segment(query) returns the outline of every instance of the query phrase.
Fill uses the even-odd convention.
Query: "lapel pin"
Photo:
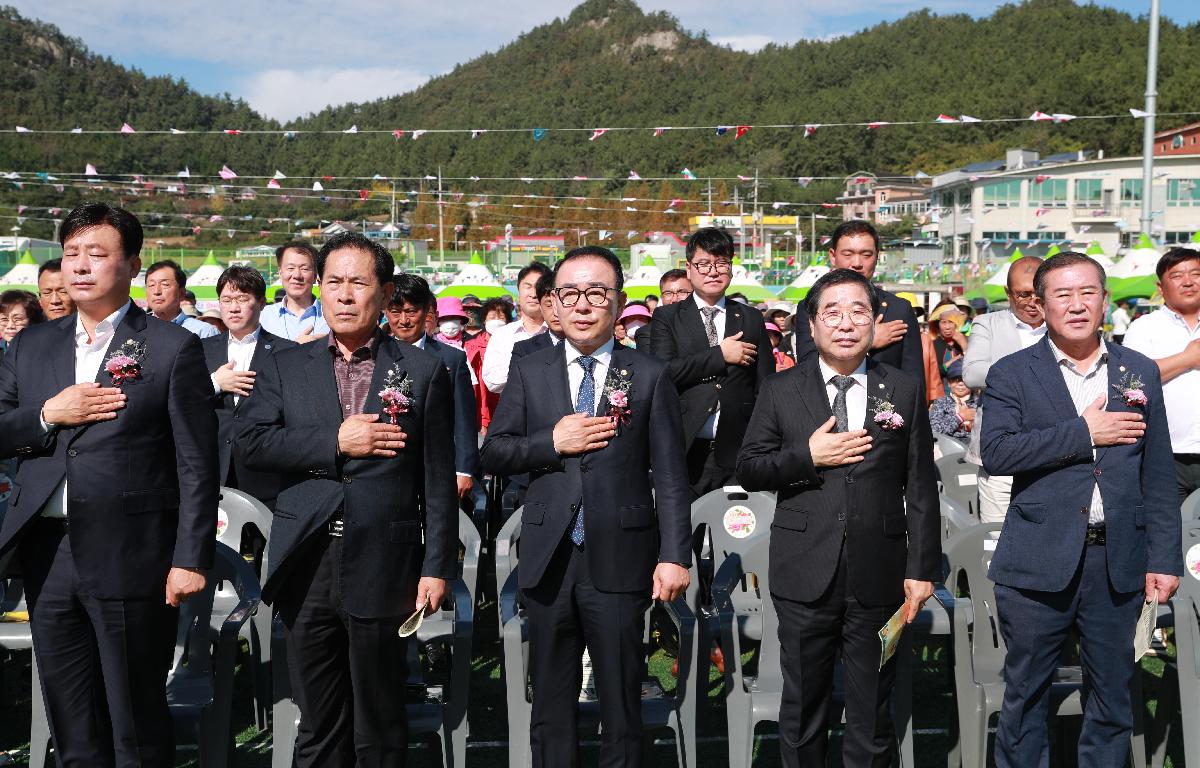
[[[1125,372],[1126,370],[1125,366],[1121,365],[1123,366],[1119,366],[1119,371],[1121,372]]]
[[[626,369],[622,369],[621,371],[621,375],[623,376],[627,376],[628,375],[628,371]]]
[[[878,386],[879,389],[884,389],[885,387],[886,386],[882,383],[878,384]]]

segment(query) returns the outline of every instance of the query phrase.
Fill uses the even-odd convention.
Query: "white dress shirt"
[[[867,414],[868,397],[866,363],[865,357],[851,376],[855,384],[846,391],[847,420],[848,430],[852,431],[863,428],[866,422]],[[818,362],[822,380],[825,384],[831,410],[838,391],[836,386],[832,383],[833,377],[840,375],[830,367],[818,356]]]
[[[1200,369],[1193,368],[1163,384],[1164,405],[1167,412],[1173,454],[1200,454]],[[1190,342],[1200,338],[1200,321],[1193,329],[1181,315],[1165,307],[1140,317],[1130,325],[1122,344],[1153,359],[1158,359],[1180,354]]]
[[[1098,397],[1103,396],[1107,404],[1109,397],[1108,354],[1105,342],[1101,338],[1099,354],[1089,370],[1082,373],[1071,360],[1067,358],[1051,340],[1049,346],[1059,366],[1078,416],[1080,416]],[[1098,480],[1094,489],[1089,511],[1089,525],[1103,524],[1105,520],[1103,502]],[[1093,445],[1093,459],[1098,453]]]
[[[482,375],[483,381],[488,390],[498,394],[503,392],[507,382],[513,346],[520,341],[547,331],[545,323],[533,333],[527,331],[521,318],[519,318],[494,332],[489,340],[482,364]]]
[[[320,299],[315,300],[313,304],[298,315],[288,311],[286,300],[265,307],[260,316],[261,326],[274,335],[293,341],[304,331],[314,336],[325,336],[331,331],[324,319]]]
[[[234,371],[246,371],[250,369],[250,364],[256,348],[261,329],[261,325],[252,332],[244,336],[240,341],[235,338],[232,333],[228,334],[227,353],[227,361],[234,361]],[[216,381],[215,372],[211,376],[214,388],[214,393],[219,395],[222,391]],[[235,394],[234,399],[235,404],[240,401],[240,396]]]
[[[691,298],[701,310],[701,326],[707,336],[707,332],[703,309],[711,306],[718,310],[714,316],[713,321],[715,326],[718,343],[725,338],[726,316],[726,299],[723,295],[713,306],[708,304],[693,292]],[[720,417],[720,403],[719,398],[714,410],[696,435],[696,439],[707,440],[715,440]]]
[[[1047,326],[1044,322],[1036,328],[1018,319],[1014,316],[1013,321],[1016,328],[1021,349],[1025,349],[1040,341],[1046,334]]]
[[[95,381],[117,328],[126,316],[132,303],[127,301],[122,307],[97,324],[91,341],[83,325],[82,317],[77,315],[75,335],[75,384]],[[67,517],[67,481],[65,475],[58,488],[53,491],[40,512],[43,517],[62,518]],[[55,429],[54,425],[47,424],[43,418],[42,425],[46,430]]]
[[[202,339],[214,336],[219,335],[220,331],[214,326],[196,318],[191,317],[180,311],[179,315],[171,322],[180,326],[193,333]]]
[[[611,361],[612,354],[615,347],[615,340],[611,338],[607,342],[590,355],[597,361],[593,367],[593,376],[595,383],[595,394],[592,409],[594,415],[600,415],[596,413],[599,406]],[[577,403],[578,397],[584,374],[583,367],[576,362],[583,354],[568,341],[565,346],[565,352],[572,408]]]

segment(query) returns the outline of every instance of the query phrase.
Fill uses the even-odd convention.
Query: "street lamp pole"
[[[1154,144],[1157,92],[1156,88],[1159,33],[1159,15],[1160,0],[1151,0],[1149,20],[1149,33],[1144,111],[1148,114],[1144,117],[1143,136],[1143,174],[1142,207],[1140,226],[1142,234],[1152,237],[1153,201],[1152,188],[1154,176],[1153,171]]]

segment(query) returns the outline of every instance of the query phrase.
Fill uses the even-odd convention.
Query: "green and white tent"
[[[760,282],[752,278],[740,259],[736,257],[733,259],[732,274],[732,281],[726,293],[742,293],[751,303],[755,303],[774,300],[776,296]]]
[[[1150,298],[1157,292],[1157,281],[1156,268],[1161,255],[1147,235],[1143,232],[1134,248],[1119,261],[1108,273],[1108,287],[1112,301],[1138,297]]]
[[[830,271],[830,267],[824,264],[810,264],[779,294],[778,299],[796,302],[802,301],[807,295],[812,285],[822,276]]]
[[[470,261],[460,266],[454,278],[437,292],[438,298],[447,297],[461,297],[472,295],[482,300],[502,296],[511,296],[511,292],[504,288],[485,264],[477,252],[472,252]]]
[[[659,281],[663,273],[656,263],[651,255],[647,253],[638,267],[624,284],[624,290],[628,298],[632,300],[642,300],[649,294],[659,294]]]
[[[1007,286],[1007,277],[1011,264],[1025,256],[1018,246],[1014,251],[1009,260],[990,278],[983,285],[983,296],[990,304],[1003,302],[1007,300],[1006,290]],[[1052,245],[1047,253],[1047,257],[1057,254],[1060,250],[1057,245]]]
[[[26,290],[37,294],[38,265],[30,251],[26,250],[21,256],[11,270],[0,279],[0,290]]]

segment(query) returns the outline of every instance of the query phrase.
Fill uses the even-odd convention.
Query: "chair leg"
[[[754,738],[754,723],[751,717],[747,716],[743,719],[735,716],[729,719],[728,738],[728,756],[730,768],[751,768],[753,760]]]
[[[1131,700],[1133,704],[1133,732],[1131,738],[1131,752],[1133,768],[1147,768],[1147,754],[1145,732],[1145,724],[1142,677],[1142,671],[1140,665],[1135,668],[1132,683]]]
[[[254,671],[253,679],[256,728],[260,731],[265,731],[269,726],[269,715],[272,697],[271,658],[272,608],[264,604],[260,604],[250,623],[251,641],[251,657]]]
[[[988,731],[988,716],[977,703],[973,711],[964,711],[970,706],[971,702],[959,702],[959,726],[961,757],[962,768],[984,768],[987,763],[986,751]]]
[[[898,741],[900,767],[905,768],[915,768],[912,720],[912,663],[913,654],[911,633],[902,633],[896,652],[895,681],[892,694],[891,706],[894,724]]]

